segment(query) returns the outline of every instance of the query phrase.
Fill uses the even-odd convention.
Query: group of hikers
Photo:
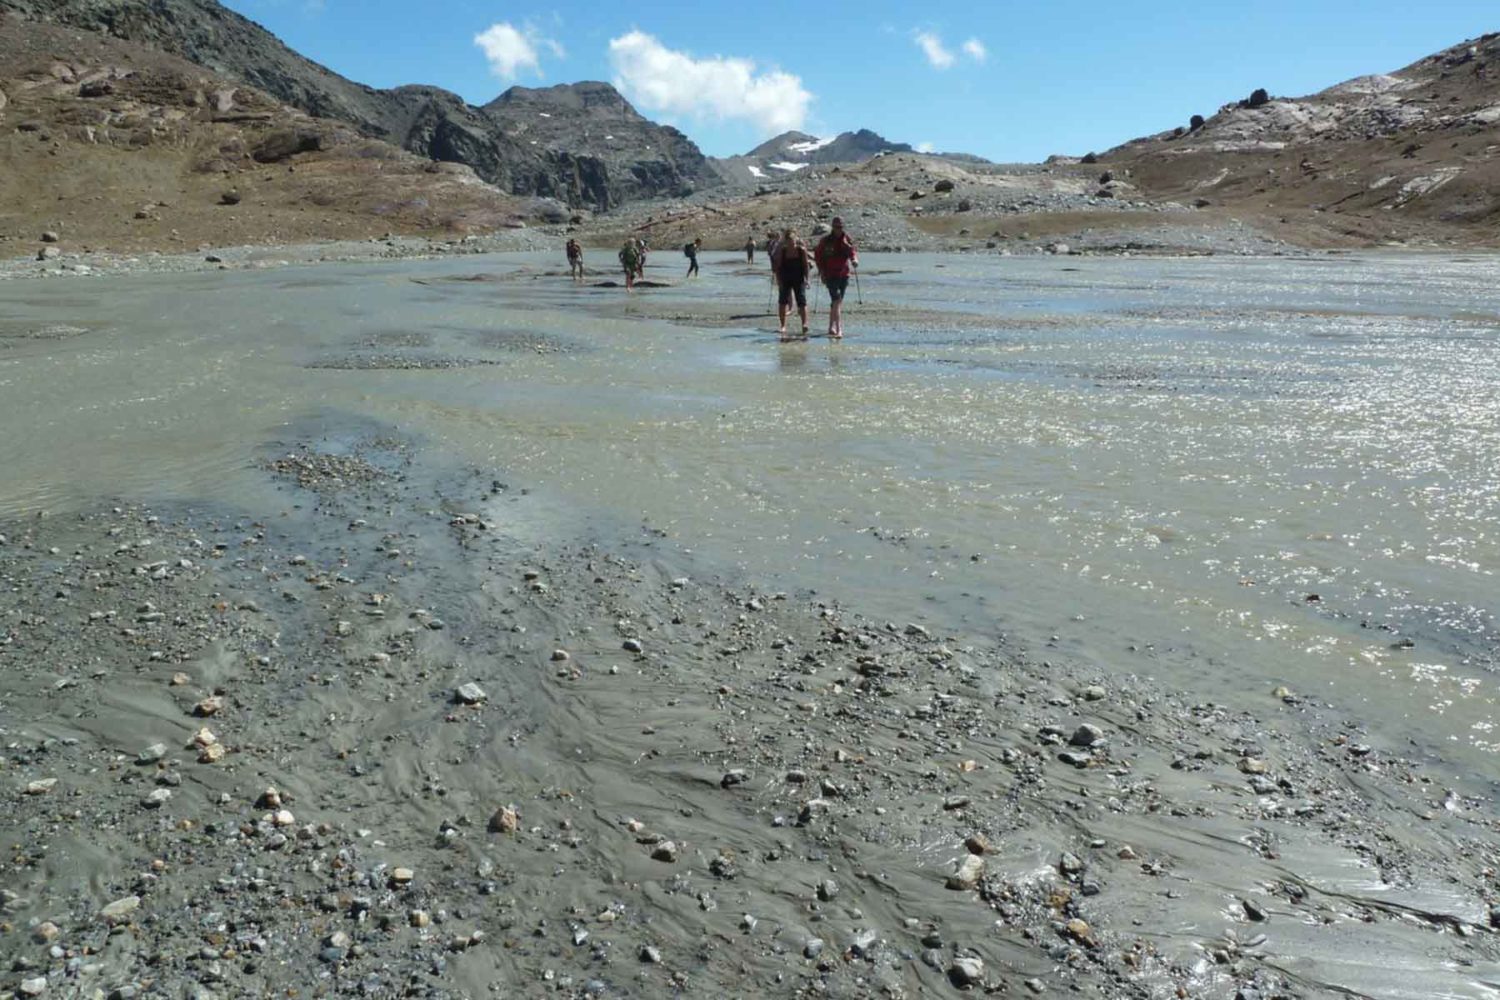
[[[778,292],[779,338],[784,342],[797,339],[788,334],[787,325],[791,304],[795,300],[801,325],[801,340],[809,336],[807,288],[814,271],[827,290],[829,299],[827,336],[834,340],[843,338],[842,309],[848,285],[858,266],[857,249],[845,230],[842,218],[834,217],[829,230],[811,249],[792,228],[768,234],[765,249],[771,265],[771,278]],[[624,273],[627,292],[632,291],[637,280],[643,277],[649,247],[643,238],[631,237],[625,241],[617,256]],[[584,273],[581,246],[575,238],[567,240],[566,253],[573,281],[582,282]],[[683,253],[688,259],[687,279],[699,274],[698,254],[702,246],[702,238],[684,244]],[[755,238],[749,237],[744,247],[747,263],[753,264],[756,247]]]

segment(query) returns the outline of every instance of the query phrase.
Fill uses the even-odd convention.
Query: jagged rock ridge
[[[514,193],[554,197],[575,204],[603,210],[637,198],[680,196],[719,178],[697,147],[677,130],[659,126],[642,117],[608,84],[586,83],[529,91],[516,87],[483,109],[470,106],[456,94],[434,87],[412,85],[383,91],[351,81],[293,51],[263,28],[213,0],[0,0],[0,11],[99,32],[178,55],[230,79],[249,84],[312,115],[347,123],[364,133],[433,159],[468,164],[484,179]],[[579,134],[579,125],[613,109],[622,112],[622,126],[605,133],[615,138]]]

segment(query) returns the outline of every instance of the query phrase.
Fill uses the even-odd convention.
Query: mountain
[[[387,141],[424,157],[470,165],[481,178],[516,194],[547,196],[601,210],[638,198],[679,196],[718,182],[718,176],[698,149],[677,130],[658,126],[639,115],[607,84],[590,83],[535,91],[514,89],[484,108],[471,107],[457,95],[435,87],[409,86],[382,91],[351,81],[293,51],[260,26],[212,0],[0,0],[0,11],[87,30],[154,47],[197,64],[222,77],[254,87],[313,116],[346,123],[363,134]],[[618,110],[627,126],[574,145],[569,124],[594,118],[610,109]],[[557,116],[559,128],[536,130],[543,113]]]
[[[1358,239],[1421,237],[1436,228],[1456,226],[1487,230],[1491,241],[1500,218],[1500,163],[1492,154],[1500,142],[1500,34],[1488,34],[1427,57],[1395,72],[1356,78],[1303,98],[1276,97],[1263,89],[1173,129],[1129,142],[1098,157],[1117,176],[1127,170],[1134,185],[1154,196],[1264,213],[1279,220],[1310,214],[1316,226]]]
[[[873,131],[862,129],[823,139],[798,131],[789,131],[764,142],[744,155],[716,161],[720,171],[730,179],[742,182],[754,182],[788,176],[811,166],[850,165],[864,162],[878,155],[896,152],[912,152],[912,147],[906,144],[892,143]]]
[[[45,231],[58,236],[59,249],[191,249],[201,244],[253,244],[370,237],[390,231],[456,234],[512,226],[528,217],[554,223],[569,215],[557,202],[523,201],[481,181],[470,167],[418,157],[333,120],[315,118],[268,95],[162,51],[89,31],[25,20],[0,12],[0,178],[0,241],[19,239],[25,246]]]

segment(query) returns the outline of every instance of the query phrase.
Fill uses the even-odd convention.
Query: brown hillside
[[[448,233],[498,228],[514,218],[523,202],[481,182],[467,166],[431,163],[339,124],[309,117],[254,89],[230,83],[185,60],[94,33],[0,16],[0,177],[0,236],[30,249],[43,231],[57,232],[66,246],[124,250],[360,238],[389,232]]]
[[[1132,183],[1151,196],[1226,208],[1258,216],[1272,226],[1298,231],[1306,242],[1412,240],[1493,245],[1500,241],[1500,35],[1488,35],[1421,60],[1395,73],[1358,78],[1304,98],[1255,97],[1226,106],[1204,123],[1133,141],[1106,154],[1100,160],[1114,172],[1128,171]]]

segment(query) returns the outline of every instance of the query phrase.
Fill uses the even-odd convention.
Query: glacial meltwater
[[[621,288],[570,285],[551,259],[523,256],[167,276],[7,282],[0,293],[0,515],[58,511],[102,498],[238,497],[258,480],[248,473],[285,428],[309,420],[384,420],[543,494],[557,521],[530,531],[661,533],[710,562],[885,614],[1003,635],[1020,649],[1152,676],[1232,702],[1283,686],[1358,707],[1387,739],[1437,748],[1492,773],[1500,641],[1500,314],[1493,257],[1371,255],[1259,260],[870,256],[848,306],[847,341],[777,344],[764,273],[719,258],[695,281],[625,296]]]

